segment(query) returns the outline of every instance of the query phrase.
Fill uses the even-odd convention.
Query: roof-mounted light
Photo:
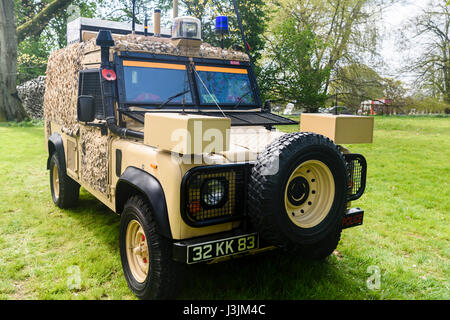
[[[228,34],[229,32],[229,26],[228,17],[226,16],[219,16],[217,17],[216,18],[216,30],[215,28],[216,33],[221,35]]]
[[[178,17],[174,19],[172,30],[172,39],[190,39],[201,40],[201,22],[199,19],[191,17]]]

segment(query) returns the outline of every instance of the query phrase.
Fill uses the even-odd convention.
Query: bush
[[[20,122],[12,121],[14,122],[9,122],[6,124],[10,127],[43,127],[44,125],[44,120],[38,120],[34,119],[32,120],[28,120]]]

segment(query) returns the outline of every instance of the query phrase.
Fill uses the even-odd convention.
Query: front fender
[[[119,179],[116,188],[116,212],[120,214],[123,210],[126,201],[136,190],[147,197],[154,216],[160,235],[169,239],[172,239],[172,235],[169,222],[167,205],[165,195],[162,186],[156,178],[150,174],[142,170],[135,167],[128,167]]]
[[[48,152],[49,156],[47,162],[47,168],[49,171],[50,167],[50,161],[53,154],[56,153],[61,164],[63,170],[65,174],[66,172],[66,165],[64,147],[63,140],[61,136],[57,133],[54,133],[49,137],[48,142]]]

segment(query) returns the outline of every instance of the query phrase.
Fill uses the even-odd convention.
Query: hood
[[[266,146],[282,136],[286,133],[275,130],[270,131],[263,127],[232,127],[230,134],[230,150],[218,154],[223,155],[229,162],[237,162],[256,161],[258,154],[264,150]]]

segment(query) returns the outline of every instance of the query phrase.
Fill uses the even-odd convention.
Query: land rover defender
[[[201,21],[191,17],[175,17],[173,31],[160,30],[160,10],[156,10],[152,31],[146,25],[131,33],[122,24],[81,18],[68,25],[70,37],[68,47],[53,53],[49,59],[44,102],[45,132],[52,199],[59,208],[69,208],[76,205],[81,186],[121,217],[119,243],[123,272],[130,288],[140,299],[161,299],[175,296],[184,265],[224,260],[228,257],[260,252],[275,248],[291,250],[292,254],[314,259],[322,259],[330,255],[337,246],[343,229],[363,224],[363,209],[351,208],[350,203],[361,197],[365,189],[367,165],[364,156],[351,153],[343,144],[372,143],[373,118],[367,117],[303,114],[297,133],[284,133],[274,128],[285,125],[298,125],[297,121],[272,114],[269,105],[262,102],[250,56],[245,52],[213,47],[201,41]]]

